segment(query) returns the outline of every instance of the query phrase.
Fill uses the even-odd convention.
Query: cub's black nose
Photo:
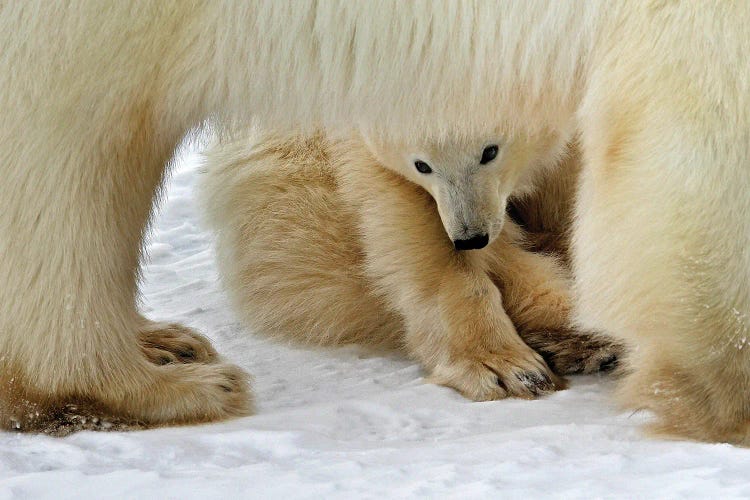
[[[489,243],[489,238],[488,234],[481,234],[468,239],[454,240],[455,249],[460,251],[464,250],[468,250],[479,249],[484,248]]]

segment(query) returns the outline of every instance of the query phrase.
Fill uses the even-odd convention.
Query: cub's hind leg
[[[217,234],[217,251],[223,279],[237,312],[245,325],[252,331],[290,340],[317,345],[337,345],[351,343],[389,347],[400,347],[403,323],[374,290],[373,283],[364,275],[362,247],[351,209],[340,197],[329,142],[321,136],[293,137],[256,137],[253,145],[248,137],[225,145],[207,155],[207,171],[202,186],[210,221]]]

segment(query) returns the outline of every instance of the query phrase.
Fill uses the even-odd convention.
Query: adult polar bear
[[[218,362],[204,339],[179,326],[154,324],[137,315],[135,304],[140,243],[165,166],[182,135],[206,117],[216,113],[229,120],[252,114],[268,126],[345,128],[351,124],[405,140],[440,137],[445,132],[476,133],[506,117],[509,133],[550,129],[569,135],[580,133],[584,162],[573,242],[580,320],[585,328],[601,328],[637,346],[623,390],[629,404],[657,411],[662,430],[693,438],[750,444],[750,349],[743,349],[748,333],[746,315],[750,308],[750,208],[748,159],[750,155],[750,71],[748,67],[750,8],[746,3],[637,2],[425,1],[403,2],[297,1],[211,2],[165,1],[59,4],[40,0],[0,4],[0,200],[0,340],[3,426],[27,429],[91,426],[97,419],[75,420],[76,413],[153,424],[201,421],[248,413],[249,395],[244,377],[236,367]],[[165,366],[151,361],[173,359]]]

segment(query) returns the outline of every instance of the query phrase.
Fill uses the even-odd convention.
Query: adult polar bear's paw
[[[11,431],[36,432],[57,436],[62,436],[82,430],[109,431],[121,431],[143,429],[162,425],[199,423],[249,415],[253,409],[247,375],[240,368],[230,364],[174,363],[157,366],[143,359],[136,364],[127,381],[117,380],[101,390],[102,394],[85,395],[56,398],[40,394],[21,387],[14,387],[0,401],[4,428]]]
[[[199,423],[249,415],[252,411],[252,401],[249,383],[250,376],[234,364],[214,363],[208,364],[195,362],[187,363],[178,362],[161,365],[148,364],[150,367],[148,375],[152,382],[146,387],[139,385],[129,396],[109,402],[105,401],[105,406],[112,409],[112,414],[125,416],[138,421],[142,421],[149,427],[162,425]]]
[[[454,388],[466,397],[475,401],[487,401],[510,397],[533,399],[567,387],[565,381],[553,373],[539,355],[525,345],[519,345],[496,352],[491,351],[464,353],[449,362],[437,365],[428,379],[430,382]]]
[[[190,329],[176,324],[158,323],[143,319],[139,324],[138,335],[139,346],[127,355],[128,369],[120,369],[125,364],[113,349],[103,350],[99,359],[101,377],[97,385],[54,394],[38,385],[27,383],[22,375],[14,374],[5,365],[6,372],[0,371],[0,382],[5,390],[0,396],[0,427],[13,431],[36,432],[57,436],[62,436],[82,430],[107,431],[126,431],[173,424],[192,424],[249,415],[252,411],[252,400],[248,375],[237,366],[221,362],[216,352],[205,337]]]
[[[138,340],[141,349],[153,370],[156,380],[153,398],[170,403],[163,406],[157,403],[153,405],[147,402],[142,407],[152,414],[146,416],[148,421],[157,423],[173,421],[189,423],[216,420],[247,415],[252,411],[252,402],[249,384],[250,376],[235,365],[224,363],[207,338],[193,329],[177,323],[155,322],[142,317],[140,321]],[[170,396],[176,390],[177,398]]]
[[[127,403],[116,408],[84,398],[55,404],[45,407],[28,402],[34,410],[23,417],[38,415],[38,419],[18,418],[15,425],[11,426],[13,430],[37,432],[58,437],[85,430],[92,431],[127,431],[140,430],[164,424],[181,423],[195,423],[248,415],[252,409],[249,395],[248,376],[236,366],[225,364],[202,365],[198,364],[156,366],[158,383],[151,387],[152,394],[135,394],[126,399]],[[169,395],[170,391],[180,391]]]

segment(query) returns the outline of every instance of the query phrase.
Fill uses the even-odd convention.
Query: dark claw
[[[606,358],[602,361],[599,367],[600,371],[607,372],[612,370],[617,367],[618,363],[618,359],[616,355],[612,354]]]
[[[500,377],[497,377],[497,385],[507,392],[507,387],[503,381]]]
[[[537,384],[543,382],[543,378],[539,373],[533,372],[523,372],[518,374],[517,373],[517,377],[524,385]]]
[[[194,359],[196,355],[195,350],[192,348],[188,348],[188,349],[178,352],[178,356],[183,359]]]
[[[553,388],[552,382],[548,375],[544,373],[534,372],[524,372],[517,375],[518,380],[522,382],[534,395],[539,395]]]

